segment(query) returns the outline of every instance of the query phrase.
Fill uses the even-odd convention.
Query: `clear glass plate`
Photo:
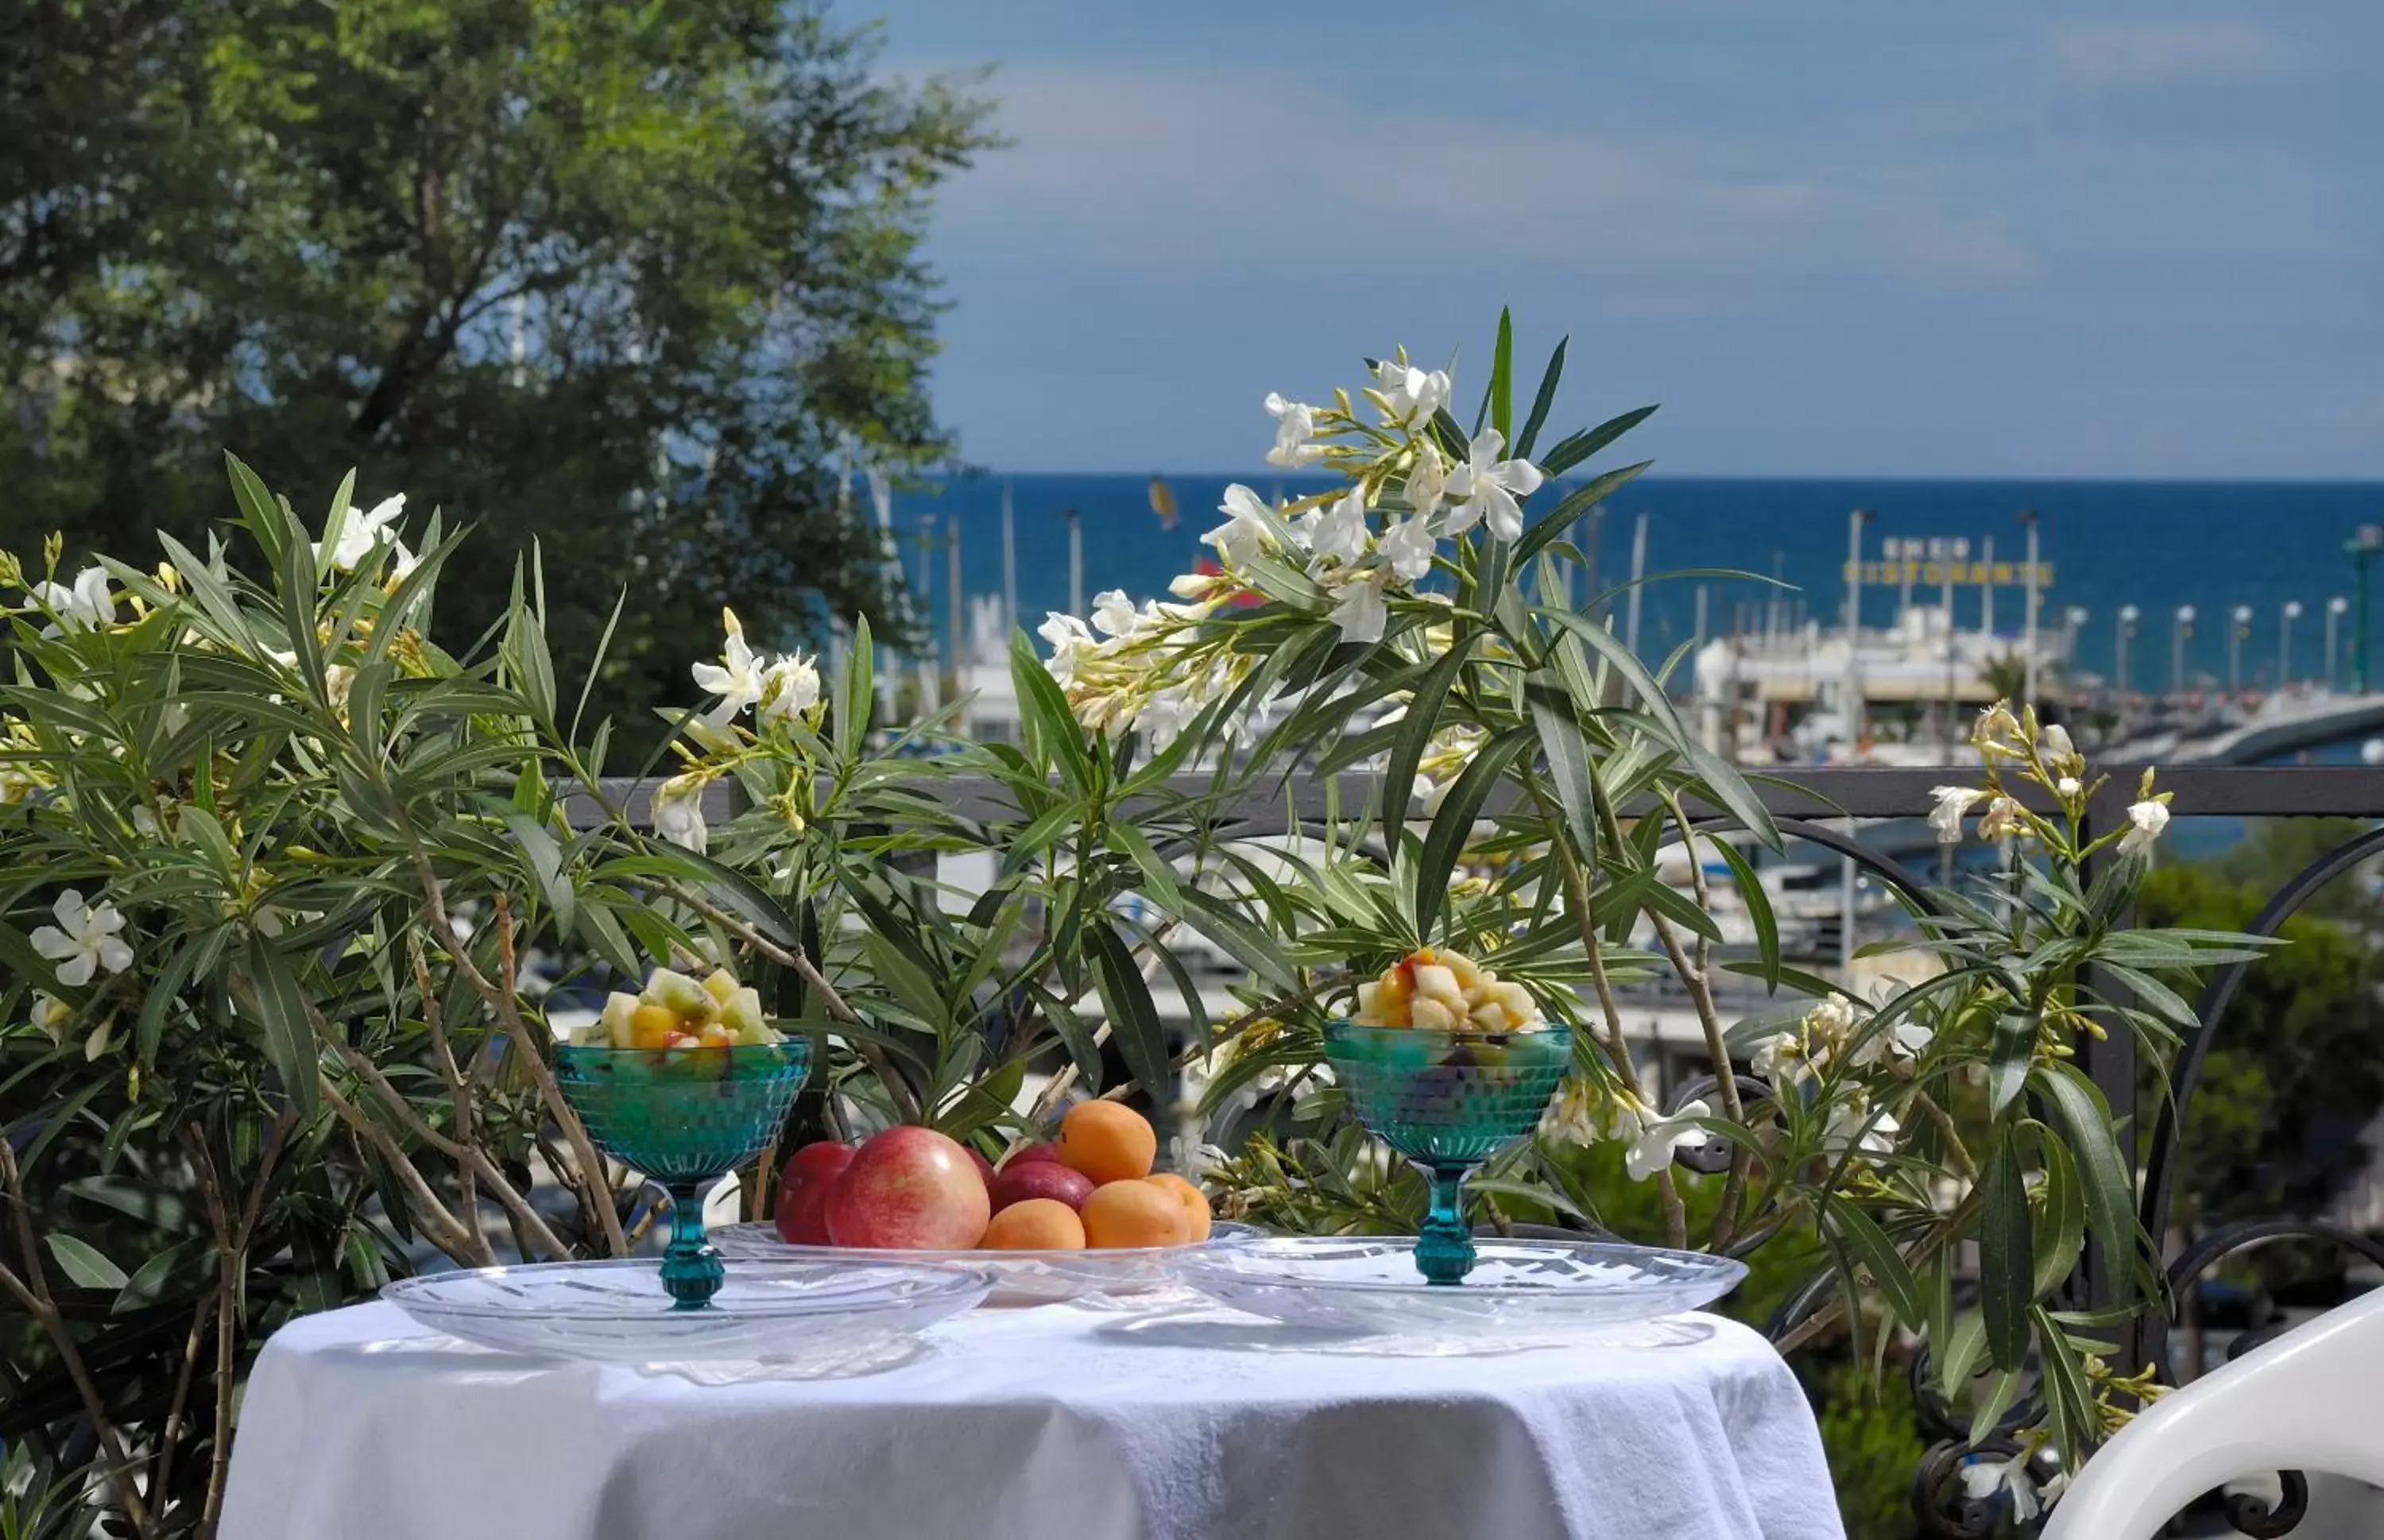
[[[1745,1264],[1730,1259],[1617,1243],[1476,1238],[1477,1263],[1461,1285],[1432,1285],[1416,1271],[1414,1237],[1262,1237],[1227,1248],[1205,1248],[1172,1261],[1181,1281],[1223,1304],[1283,1323],[1345,1332],[1515,1336],[1639,1322],[1697,1309],[1724,1296],[1746,1275]]]
[[[1195,1252],[1232,1248],[1267,1234],[1257,1227],[1227,1220],[1214,1223],[1209,1239],[1196,1246],[1066,1250],[934,1250],[882,1249],[793,1245],[781,1239],[772,1223],[744,1223],[711,1231],[711,1243],[731,1262],[774,1263],[795,1261],[858,1266],[956,1267],[985,1274],[991,1282],[988,1304],[1055,1303],[1096,1295],[1127,1295],[1181,1283],[1180,1260]]]
[[[905,1338],[982,1300],[990,1286],[985,1274],[952,1267],[863,1267],[832,1262],[793,1262],[734,1266],[706,1310],[676,1311],[654,1261],[627,1260],[490,1268],[435,1274],[392,1282],[380,1294],[422,1324],[478,1345],[528,1354],[620,1362],[671,1362],[730,1360],[788,1362],[843,1358],[875,1344]]]

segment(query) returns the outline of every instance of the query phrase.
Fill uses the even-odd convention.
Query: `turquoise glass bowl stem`
[[[662,1265],[662,1279],[678,1309],[703,1309],[725,1279],[722,1261],[705,1239],[702,1199],[713,1185],[744,1161],[766,1149],[782,1125],[810,1067],[810,1041],[794,1037],[771,1045],[653,1050],[565,1046],[556,1050],[558,1085],[597,1148],[664,1188],[673,1201],[672,1235]]]
[[[1482,1163],[1534,1127],[1571,1064],[1571,1033],[1562,1026],[1511,1033],[1456,1032],[1423,1028],[1367,1026],[1335,1020],[1324,1031],[1325,1056],[1352,1112],[1366,1128],[1420,1168],[1430,1183],[1431,1203],[1415,1252],[1418,1268],[1432,1284],[1459,1284],[1474,1263],[1474,1249],[1463,1210],[1465,1179]]]

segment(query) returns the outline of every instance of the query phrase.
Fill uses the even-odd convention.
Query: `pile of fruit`
[[[1535,1030],[1546,1025],[1543,1013],[1529,991],[1521,984],[1500,981],[1496,974],[1452,950],[1425,948],[1414,951],[1384,971],[1378,979],[1360,986],[1354,1025],[1411,1027],[1460,1032],[1500,1033]]]
[[[573,1045],[617,1049],[667,1050],[769,1045],[781,1041],[781,1035],[765,1021],[758,990],[741,986],[726,969],[717,969],[702,980],[665,968],[655,968],[639,994],[610,993],[599,1020],[573,1032]]]
[[[1078,1104],[1062,1118],[1057,1139],[1015,1149],[998,1170],[978,1153],[934,1129],[906,1125],[887,1129],[856,1147],[832,1141],[813,1142],[795,1153],[783,1171],[775,1213],[778,1235],[790,1244],[923,1250],[1058,1250],[1161,1247],[1205,1240],[1211,1232],[1211,1207],[1200,1188],[1178,1174],[1151,1173],[1158,1142],[1149,1121],[1119,1103],[1095,1100]]]

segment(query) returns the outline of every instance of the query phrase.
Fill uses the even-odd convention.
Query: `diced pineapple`
[[[766,1046],[782,1040],[779,1032],[764,1024],[758,1023],[750,1026],[736,1030],[733,1038],[734,1045],[741,1047]]]
[[[1536,1002],[1521,984],[1503,982],[1493,986],[1489,998],[1504,1012],[1509,1029],[1522,1029],[1534,1024],[1540,1014]]]
[[[1382,1025],[1376,1013],[1377,1001],[1383,987],[1380,981],[1370,981],[1359,985],[1357,992],[1356,1019],[1361,1023]]]
[[[758,989],[750,986],[737,988],[723,1000],[719,1018],[720,1024],[732,1033],[764,1024],[765,1019]]]
[[[1473,1029],[1487,1032],[1498,1032],[1506,1030],[1509,1025],[1505,1012],[1496,1002],[1485,1000],[1472,1008],[1468,1023]]]
[[[646,1006],[666,1008],[678,1016],[702,1018],[710,1015],[711,999],[703,985],[689,975],[665,968],[657,968],[649,975],[641,1000]]]
[[[714,1002],[725,1007],[739,989],[739,985],[734,975],[726,968],[716,969],[702,981],[702,987]]]
[[[608,995],[598,1024],[602,1037],[616,1049],[633,1047],[632,1019],[640,1003],[638,996],[615,990]]]
[[[1473,997],[1478,987],[1484,979],[1484,971],[1469,959],[1453,951],[1443,950],[1438,955],[1438,962],[1453,975],[1460,990],[1468,997]]]
[[[1420,1001],[1426,1000],[1434,1000],[1453,1010],[1460,1006],[1464,999],[1464,993],[1453,971],[1441,963],[1418,964],[1413,970],[1416,994]]]
[[[1447,1031],[1454,1028],[1458,1019],[1448,1005],[1436,999],[1420,996],[1409,1004],[1411,1025],[1418,1028]]]

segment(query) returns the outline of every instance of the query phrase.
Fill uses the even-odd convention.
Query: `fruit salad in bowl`
[[[1547,1024],[1538,1002],[1521,984],[1501,981],[1496,973],[1453,950],[1425,947],[1407,955],[1371,981],[1359,986],[1354,1025],[1459,1033],[1503,1034],[1544,1029]]]
[[[576,1030],[570,1040],[574,1047],[660,1051],[763,1046],[784,1040],[764,1016],[758,990],[740,984],[727,969],[715,969],[701,981],[689,975],[659,966],[652,971],[640,993],[611,992],[598,1020]]]

